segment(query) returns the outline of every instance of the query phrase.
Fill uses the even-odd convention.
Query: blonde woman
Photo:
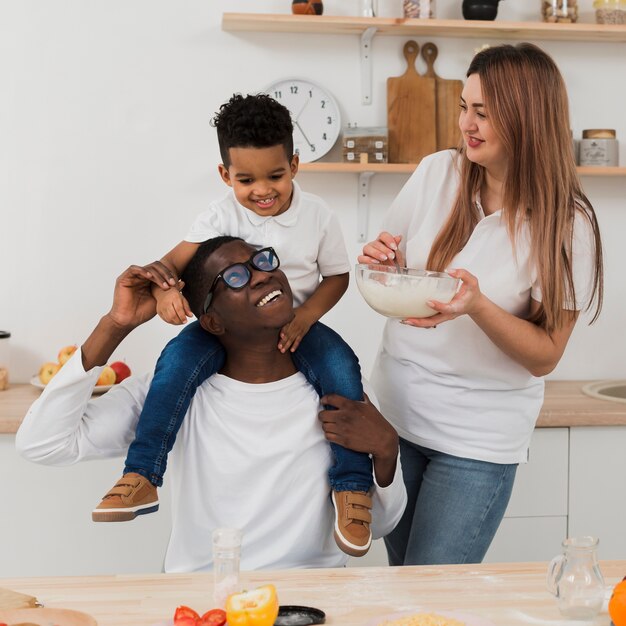
[[[511,493],[517,465],[527,459],[528,446],[543,399],[545,377],[560,361],[580,311],[591,310],[594,322],[600,312],[602,297],[602,253],[597,217],[577,178],[570,134],[568,100],[564,82],[553,60],[535,45],[525,44],[491,47],[478,53],[471,63],[461,98],[459,122],[463,140],[459,150],[439,152],[424,159],[389,209],[382,234],[364,246],[359,262],[392,264],[394,257],[409,267],[445,271],[462,280],[460,289],[450,304],[431,303],[437,314],[427,318],[387,322],[372,379],[384,413],[401,436],[401,461],[410,502],[401,522],[386,540],[391,565],[481,562],[501,521]]]

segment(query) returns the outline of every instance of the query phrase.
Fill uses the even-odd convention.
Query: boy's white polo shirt
[[[321,276],[332,276],[350,272],[351,267],[340,225],[337,218],[325,202],[319,196],[302,191],[294,180],[292,201],[288,210],[277,216],[260,216],[239,204],[232,189],[220,199],[211,203],[208,209],[197,217],[185,239],[190,242],[200,243],[214,237],[225,235],[240,237],[252,245],[273,247],[279,256],[281,267],[289,280],[294,298],[294,305],[299,306],[310,297],[317,287]]]
[[[465,315],[441,324],[435,329],[419,329],[391,320],[387,321],[380,350],[373,370],[372,381],[384,414],[394,425],[401,436],[409,441],[452,455],[498,463],[526,462],[529,442],[543,401],[544,383],[501,351],[469,317]],[[485,217],[478,223],[467,244],[453,260],[449,267],[465,269],[478,278],[481,292],[500,307],[519,317],[527,316],[531,297],[540,302],[541,294],[534,265],[531,259],[527,229],[523,229],[514,252],[505,223],[499,211]],[[425,158],[391,205],[382,229],[403,236],[401,244],[409,267],[424,268],[433,242],[447,218],[455,198],[459,179],[454,163],[455,151],[444,151]],[[583,308],[589,298],[593,266],[591,232],[583,219],[576,222],[574,249],[574,276],[579,309]]]

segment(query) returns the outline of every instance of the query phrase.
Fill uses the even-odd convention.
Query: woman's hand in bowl
[[[435,327],[439,324],[456,318],[462,315],[471,315],[476,311],[480,304],[482,297],[478,280],[475,276],[466,270],[462,269],[450,269],[445,272],[455,278],[459,278],[461,281],[460,287],[455,295],[449,303],[444,303],[436,301],[427,301],[428,306],[438,313],[428,318],[409,318],[401,321],[405,324],[421,328],[430,328]]]
[[[363,254],[358,257],[358,262],[362,264],[375,264],[396,265],[405,266],[405,261],[404,256],[398,247],[403,235],[398,235],[394,236],[387,232],[381,232],[376,240],[365,244],[363,248]]]

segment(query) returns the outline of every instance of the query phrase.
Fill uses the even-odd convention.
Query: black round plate
[[[278,614],[274,626],[305,626],[325,623],[325,613],[316,608],[301,606],[280,606]]]

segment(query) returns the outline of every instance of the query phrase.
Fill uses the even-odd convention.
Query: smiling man
[[[227,352],[223,368],[200,386],[188,410],[172,454],[173,521],[164,567],[169,573],[212,569],[211,530],[224,525],[243,529],[242,569],[280,569],[296,567],[338,567],[348,560],[332,539],[334,512],[329,496],[327,472],[331,462],[328,440],[373,455],[375,484],[372,495],[374,517],[373,536],[383,536],[396,525],[407,499],[398,464],[398,435],[369,401],[355,402],[333,395],[322,400],[338,409],[321,411],[319,396],[293,364],[291,356],[276,349],[278,332],[293,316],[291,289],[273,249],[257,250],[236,237],[219,237],[201,245],[185,274],[185,295],[204,329],[218,337]],[[133,265],[117,279],[112,307],[82,346],[55,377],[29,411],[16,437],[17,450],[27,459],[44,464],[65,465],[84,460],[125,455],[149,386],[149,377],[131,377],[102,396],[92,399],[91,394],[102,367],[129,332],[156,315],[149,284],[163,280],[154,264],[149,269]]]

